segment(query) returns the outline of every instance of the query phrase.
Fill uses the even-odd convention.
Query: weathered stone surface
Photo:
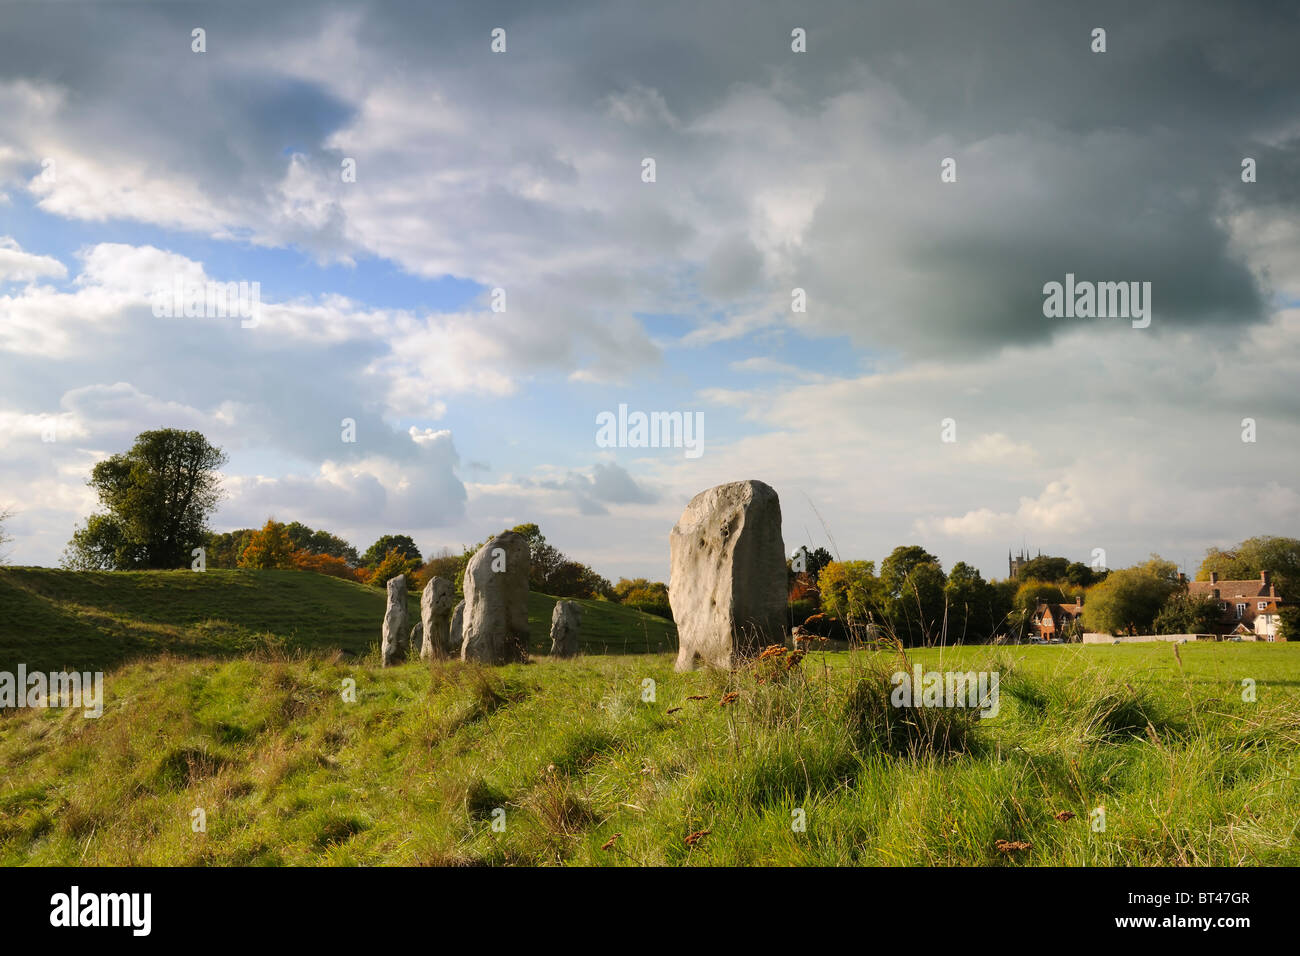
[[[575,601],[561,600],[556,602],[553,611],[550,630],[551,644],[550,656],[570,657],[578,652],[578,640],[581,622],[581,608]]]
[[[494,664],[526,660],[528,641],[527,602],[528,597],[529,551],[526,539],[516,532],[504,532],[486,543],[469,562],[464,575],[464,611],[461,658]]]
[[[422,644],[423,636],[423,626],[422,621],[417,620],[411,628],[408,643],[408,653],[412,656],[419,652]]]
[[[407,584],[405,575],[398,575],[386,581],[387,603],[382,632],[381,660],[384,667],[401,662],[405,656],[409,625],[409,615],[407,607]]]
[[[447,649],[449,654],[455,657],[462,657],[461,652],[463,641],[463,619],[465,603],[463,599],[457,603],[452,615]]]
[[[783,643],[787,592],[787,572],[778,495],[767,483],[750,480],[719,485],[694,496],[670,534],[671,563],[669,597],[679,637],[678,670],[690,670],[700,660],[713,667],[730,668],[741,658],[771,643]]]
[[[454,587],[451,581],[435,576],[426,583],[421,595],[421,618],[423,626],[423,642],[419,652],[422,660],[446,656],[449,648],[451,619],[454,602]]]

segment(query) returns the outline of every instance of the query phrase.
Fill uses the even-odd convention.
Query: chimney
[[[1260,572],[1261,585],[1266,588],[1269,586],[1271,577],[1270,571],[1264,570]]]
[[[1186,584],[1186,574],[1180,571],[1178,574],[1178,580],[1179,584]]]
[[[1210,583],[1214,584],[1218,582],[1218,573],[1214,571],[1210,571]]]

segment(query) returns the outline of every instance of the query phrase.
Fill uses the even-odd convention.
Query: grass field
[[[175,656],[232,656],[258,651],[341,650],[357,655],[369,654],[379,644],[386,594],[380,589],[304,571],[207,571],[80,573],[38,568],[0,568],[0,670],[12,670],[21,661],[30,669],[106,670],[130,660],[165,652]],[[593,652],[626,649],[664,651],[676,646],[672,622],[609,602],[579,601],[583,608],[582,647]],[[528,604],[532,652],[546,654],[554,597],[533,593]],[[418,595],[408,595],[413,624],[419,618]]]
[[[0,664],[108,669],[103,717],[87,720],[79,710],[8,710],[0,718],[0,864],[528,864],[1243,865],[1300,864],[1300,645],[1063,646],[896,651],[814,652],[789,667],[781,655],[731,673],[673,673],[670,627],[615,605],[588,606],[585,656],[491,669],[457,661],[377,667],[379,591],[302,572],[100,575],[19,569],[0,571]],[[890,707],[890,673],[918,662],[928,669],[998,672],[1000,713],[987,720],[960,709]],[[534,645],[542,645],[552,601],[533,596]],[[1242,700],[1247,678],[1255,684],[1256,700]],[[194,830],[195,808],[203,810],[205,830]]]

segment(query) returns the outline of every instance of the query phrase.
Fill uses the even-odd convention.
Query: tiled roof
[[[1269,598],[1273,596],[1273,584],[1265,585],[1261,579],[1244,580],[1194,581],[1188,582],[1189,595],[1210,597],[1217,588],[1219,592],[1219,600],[1229,601],[1238,598]]]

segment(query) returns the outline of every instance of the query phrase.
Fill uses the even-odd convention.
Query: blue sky
[[[1087,559],[1100,547],[1115,567],[1158,553],[1194,565],[1207,548],[1262,533],[1296,533],[1300,322],[1300,135],[1294,11],[1261,2],[1245,14],[1212,6],[1099,4],[1083,14],[1021,3],[926,10],[912,4],[608,5],[444,7],[381,2],[358,4],[22,4],[5,6],[0,53],[0,508],[10,509],[11,561],[49,565],[95,505],[83,482],[92,465],[150,427],[197,427],[229,452],[218,530],[297,518],[366,546],[384,532],[411,533],[427,552],[472,542],[519,521],[537,521],[554,544],[610,577],[667,574],[667,534],[691,495],[721,481],[762,478],[781,494],[787,540],[876,561],[902,543],[1002,576],[1008,546]],[[1096,281],[1151,281],[1154,322],[1045,319],[1041,288],[1069,272]],[[619,408],[704,414],[704,453],[596,446],[596,415]],[[173,281],[260,282],[262,321],[154,318],[152,291]],[[508,52],[492,54],[487,34],[507,28]],[[808,52],[790,50],[791,27],[807,27]],[[1109,31],[1105,54],[1089,49],[1098,23]],[[1242,182],[1241,157],[1257,159],[1258,180]],[[357,442],[341,441],[343,418],[357,420]],[[507,311],[492,311],[493,289],[506,289]],[[1257,421],[1257,440],[1241,441],[1243,419]],[[791,310],[793,289],[806,291],[807,311]],[[192,29],[203,27],[208,48],[193,52]]]

